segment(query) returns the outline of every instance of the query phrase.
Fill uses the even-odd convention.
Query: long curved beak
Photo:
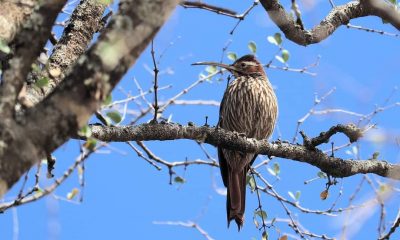
[[[206,65],[217,66],[225,69],[229,71],[234,72],[232,71],[240,72],[240,71],[231,65],[223,64],[224,63],[212,62],[197,62],[195,63],[190,64],[193,65]]]

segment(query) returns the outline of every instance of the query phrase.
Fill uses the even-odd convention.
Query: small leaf
[[[108,95],[103,102],[103,105],[110,105],[112,102],[112,95]]]
[[[284,235],[280,237],[279,240],[288,240],[288,236],[286,235]]]
[[[320,195],[321,200],[326,200],[328,198],[329,194],[328,190],[325,190],[321,192]]]
[[[381,184],[379,187],[379,192],[382,193],[386,192],[389,188],[390,187],[386,184]]]
[[[78,131],[78,135],[84,137],[88,138],[91,137],[92,132],[90,127],[87,125],[85,126]]]
[[[275,41],[278,43],[279,46],[282,42],[281,34],[279,33],[275,33],[274,36]]]
[[[0,40],[0,51],[6,54],[9,54],[11,51],[10,47],[4,42],[5,41]]]
[[[296,200],[296,198],[294,194],[290,191],[288,191],[288,195],[294,200]]]
[[[257,47],[255,42],[254,41],[250,41],[252,42],[249,42],[248,47],[251,52],[255,54],[257,50]]]
[[[321,171],[320,170],[317,174],[317,175],[319,178],[323,178],[323,179],[327,178],[327,177],[326,173],[325,173]]]
[[[298,201],[301,195],[301,191],[296,191],[295,197],[296,201]]]
[[[249,185],[252,192],[254,192],[256,188],[256,184],[254,178],[252,176],[248,175],[246,180],[248,180],[248,185]]]
[[[273,170],[275,174],[275,175],[279,175],[280,171],[280,167],[279,163],[275,162],[273,165]]]
[[[115,123],[117,123],[121,122],[122,118],[119,112],[115,111],[111,111],[113,112],[108,112],[106,115]]]
[[[253,222],[258,230],[259,227],[259,223],[255,217],[253,217]]]
[[[95,149],[97,142],[97,140],[93,138],[89,138],[84,144],[83,146],[87,149],[87,150],[92,151]]]
[[[262,240],[268,240],[268,234],[265,230],[262,234]]]
[[[34,62],[31,66],[33,72],[35,73],[39,73],[41,70],[41,68],[36,64]]]
[[[236,61],[237,60],[237,56],[236,53],[233,52],[229,52],[227,55],[228,59],[233,60],[231,61]]]
[[[43,77],[41,78],[35,82],[35,86],[39,87],[40,88],[41,88],[48,85],[49,83],[49,79],[47,77]]]
[[[289,51],[285,49],[283,50],[282,51],[282,59],[285,61],[283,62],[287,62],[289,59]]]
[[[380,153],[378,152],[374,152],[372,158],[373,160],[377,160]]]
[[[79,189],[75,188],[73,188],[67,195],[67,199],[70,200],[71,200],[79,193]]]
[[[186,182],[186,180],[179,176],[177,176],[174,178],[174,182],[177,183],[178,183],[182,184]]]
[[[98,0],[98,2],[104,5],[110,5],[112,2],[112,0]]]
[[[283,63],[285,63],[284,59],[280,56],[276,55],[275,58],[279,61]]]
[[[263,210],[258,210],[254,212],[254,216],[258,216],[257,215],[262,219],[265,221],[267,218],[267,213]]]
[[[267,39],[270,43],[275,45],[279,45],[273,36],[268,36]]]
[[[205,70],[210,74],[212,74],[216,72],[217,72],[217,67],[215,66],[207,66]]]

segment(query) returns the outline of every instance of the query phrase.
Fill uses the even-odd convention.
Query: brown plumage
[[[255,138],[259,140],[269,138],[273,132],[278,112],[277,102],[275,94],[262,66],[253,55],[245,55],[237,60],[231,65],[209,62],[196,64],[203,64],[219,66],[225,68],[233,74],[235,78],[229,85],[226,90],[223,97],[220,108],[220,116],[218,126],[224,129],[240,133],[244,133],[248,138]],[[228,227],[231,220],[235,220],[239,230],[243,226],[245,209],[246,181],[247,172],[257,156],[256,154],[242,152],[229,150],[218,147],[218,154],[221,173],[224,184],[227,188],[227,211]]]

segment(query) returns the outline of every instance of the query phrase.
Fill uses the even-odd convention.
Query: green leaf
[[[252,176],[248,175],[246,180],[248,184],[249,185],[252,192],[254,192],[256,188],[256,184],[254,178]]]
[[[121,122],[122,118],[119,112],[115,111],[111,111],[113,112],[108,112],[106,115],[115,123],[117,123]]]
[[[253,53],[255,54],[257,50],[257,47],[255,42],[254,41],[250,41],[248,45],[249,50]]]
[[[254,212],[254,216],[258,216],[257,215],[262,219],[265,221],[267,218],[267,213],[263,210],[258,210]]]
[[[324,172],[320,171],[317,173],[317,176],[320,178],[325,178],[323,179],[327,178],[327,176]]]
[[[11,51],[10,47],[4,42],[5,41],[0,40],[0,51],[6,54],[9,54]]]
[[[282,59],[285,61],[283,62],[287,62],[289,59],[289,51],[285,49],[283,50],[282,51]]]
[[[279,46],[282,42],[281,34],[279,33],[275,33],[274,36],[275,41],[278,43]]]
[[[33,72],[35,73],[39,73],[41,70],[41,68],[36,64],[34,62],[31,66]]]
[[[296,191],[295,198],[296,201],[298,201],[301,195],[301,191]]]
[[[207,66],[205,70],[210,74],[212,74],[216,72],[217,72],[217,67],[215,66]]]
[[[237,56],[236,53],[232,52],[229,52],[227,55],[228,59],[230,59],[232,61],[236,61],[237,60]]]
[[[378,152],[374,152],[372,158],[373,160],[377,160],[380,153]]]
[[[282,41],[281,34],[279,33],[275,33],[274,36],[268,36],[267,39],[269,42],[273,44],[278,46],[281,45]]]
[[[279,45],[273,36],[268,36],[267,39],[270,43],[275,45]]]
[[[280,171],[280,167],[279,163],[275,162],[273,165],[273,170],[275,174],[275,175],[279,175]]]
[[[262,234],[262,240],[268,240],[268,234],[265,230]]]
[[[109,5],[114,1],[112,0],[98,0],[99,3],[105,5]]]
[[[78,135],[83,137],[90,138],[92,133],[91,128],[87,125],[85,126],[78,131]]]
[[[48,85],[49,83],[49,79],[47,77],[43,77],[39,79],[35,82],[35,86],[39,87],[40,88],[41,88]]]
[[[186,182],[187,181],[183,178],[179,176],[177,176],[174,178],[174,182],[177,183],[178,183],[182,184]]]
[[[88,150],[93,151],[95,148],[97,144],[97,140],[93,138],[89,138],[85,143],[83,146]]]
[[[112,95],[108,95],[104,101],[103,100],[103,105],[110,105],[112,102]]]

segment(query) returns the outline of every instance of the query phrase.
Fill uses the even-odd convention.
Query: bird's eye
[[[247,65],[245,63],[241,63],[240,65],[241,67],[245,67]]]

